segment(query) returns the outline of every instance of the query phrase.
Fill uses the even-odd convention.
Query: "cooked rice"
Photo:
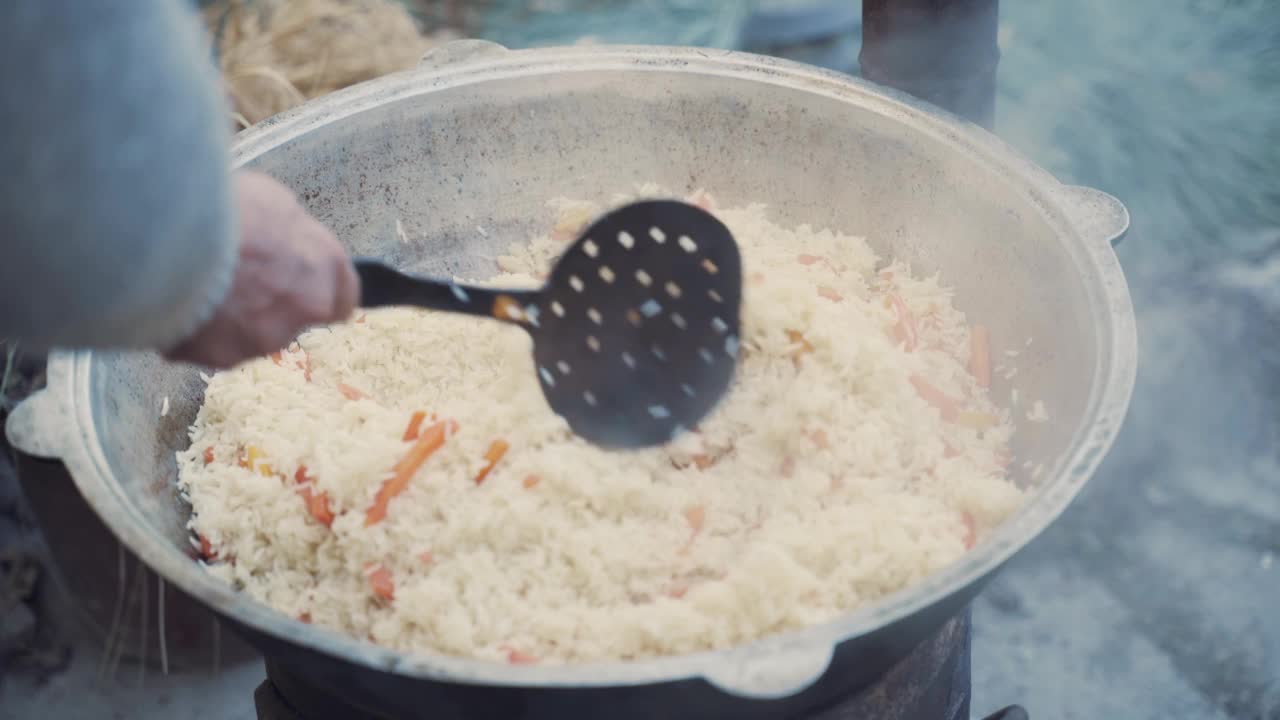
[[[918,581],[959,558],[974,541],[1016,509],[1023,496],[1007,478],[1011,424],[969,374],[969,328],[938,279],[916,277],[900,262],[883,266],[864,240],[826,230],[777,228],[754,206],[716,211],[741,244],[746,276],[741,374],[726,401],[698,430],[665,448],[622,454],[600,450],[575,437],[547,407],[531,362],[529,338],[516,328],[460,316],[403,309],[370,312],[355,322],[309,332],[277,359],[262,359],[213,377],[180,463],[180,484],[194,506],[190,526],[207,542],[209,571],[283,613],[390,647],[514,662],[579,662],[676,654],[728,646],[828,620]],[[390,470],[411,445],[402,438],[415,410],[457,420],[458,430],[429,458],[380,523],[365,527],[366,512]],[[501,258],[499,283],[532,285],[580,225],[602,208],[565,202],[554,232]],[[310,493],[326,492],[336,517],[328,528],[311,515],[294,478],[302,464]],[[475,480],[494,439],[511,447],[480,485]],[[915,320],[915,343],[907,343],[898,314],[905,305]]]

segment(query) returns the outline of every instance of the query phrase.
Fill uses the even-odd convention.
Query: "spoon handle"
[[[355,260],[354,264],[362,286],[360,306],[364,308],[374,308],[394,306],[412,306],[429,309],[489,317],[521,325],[525,324],[523,309],[533,303],[537,297],[537,291],[482,288],[407,275],[377,260],[360,258]]]

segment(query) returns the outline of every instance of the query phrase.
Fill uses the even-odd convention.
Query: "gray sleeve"
[[[192,6],[181,0],[9,0],[0,27],[0,336],[42,346],[171,348],[201,325],[228,291],[239,247],[230,189],[227,108]]]

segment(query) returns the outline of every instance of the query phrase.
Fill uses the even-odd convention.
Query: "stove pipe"
[[[863,76],[869,80],[896,88],[928,101],[989,129],[993,128],[997,66],[1000,54],[997,43],[998,0],[863,0],[863,43],[859,58]]]

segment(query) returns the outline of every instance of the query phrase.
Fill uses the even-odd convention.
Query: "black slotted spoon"
[[[698,423],[714,408],[735,375],[739,346],[742,270],[738,247],[729,230],[710,213],[682,201],[656,200],[632,203],[608,213],[590,225],[558,259],[543,288],[536,290],[505,290],[475,287],[407,275],[371,259],[355,261],[362,283],[361,307],[410,306],[489,317],[523,327],[532,336],[534,361],[544,395],[552,409],[567,420],[573,431],[594,444],[618,450],[662,445]]]

